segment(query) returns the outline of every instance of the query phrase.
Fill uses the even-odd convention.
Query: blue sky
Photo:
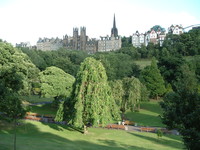
[[[32,45],[36,44],[39,37],[57,37],[62,38],[64,34],[72,35],[73,27],[85,26],[87,30],[87,35],[91,38],[98,38],[101,36],[109,35],[112,27],[114,12],[116,15],[116,22],[119,34],[122,36],[130,36],[137,30],[143,33],[149,30],[154,25],[160,25],[166,29],[172,24],[181,24],[185,27],[194,24],[200,24],[200,0],[0,0],[0,12],[1,16],[0,31],[0,38],[12,43],[13,44],[21,42],[30,41]]]

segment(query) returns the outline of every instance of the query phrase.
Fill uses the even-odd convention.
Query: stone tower
[[[114,14],[113,27],[111,30],[111,37],[118,37],[118,29],[116,27],[115,14]]]
[[[79,48],[78,42],[79,38],[78,40],[79,37],[78,32],[78,28],[73,28],[73,48],[74,50],[78,50]]]
[[[86,32],[86,28],[85,27],[81,27],[80,30],[80,50],[86,50],[86,45],[87,39]]]

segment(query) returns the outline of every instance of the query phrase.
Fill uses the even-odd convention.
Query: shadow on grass
[[[129,132],[129,134],[133,134],[132,135],[140,138],[145,139],[154,143],[159,144],[173,148],[179,149],[183,149],[185,147],[181,147],[182,145],[177,141],[176,140],[178,139],[174,140],[170,140],[164,139],[162,138],[158,139],[151,137],[141,135],[137,134],[136,134]],[[149,134],[151,134],[150,132]],[[172,139],[174,139],[173,137]]]
[[[63,125],[57,124],[47,123],[41,122],[42,124],[51,128],[58,131],[63,131],[65,129],[69,131],[76,131],[82,133],[84,133],[82,129],[78,128],[68,125]]]
[[[86,150],[90,149],[101,150],[126,150],[130,149],[143,150],[152,150],[150,149],[146,149],[136,146],[123,145],[119,146],[118,145],[115,141],[111,140],[101,140],[99,144],[90,142],[85,140],[71,140],[67,138],[70,135],[66,134],[65,138],[62,137],[56,134],[51,133],[47,132],[42,132],[40,128],[39,128],[35,125],[28,122],[20,126],[18,126],[17,133],[17,149],[23,150],[27,150],[27,148],[30,150],[40,149],[43,150],[74,150],[79,149]],[[1,132],[0,135],[0,149],[5,150],[11,150],[13,147],[13,137],[9,135],[13,135],[13,130],[9,130],[8,129],[7,134],[5,134]],[[75,136],[79,135],[79,134],[75,132]],[[70,127],[69,130],[71,131]]]

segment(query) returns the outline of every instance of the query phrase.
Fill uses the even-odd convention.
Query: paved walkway
[[[128,132],[129,131],[134,131],[141,132],[141,128],[145,128],[147,127],[139,126],[135,126],[125,125],[125,126]],[[179,132],[178,131],[174,129],[175,130],[167,130],[166,128],[158,127],[149,127],[147,128],[161,129],[168,131],[167,134],[170,134],[179,135]]]

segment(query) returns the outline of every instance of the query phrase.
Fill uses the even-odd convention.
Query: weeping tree
[[[39,75],[41,83],[41,93],[43,97],[53,97],[54,99],[54,104],[57,106],[59,103],[59,99],[65,97],[69,97],[71,93],[72,89],[72,86],[75,80],[75,78],[69,74],[66,73],[61,69],[57,67],[51,66],[53,67],[49,67],[45,69],[47,70],[42,71]]]
[[[93,58],[87,57],[81,65],[78,73],[77,74],[75,83],[73,88],[71,100],[73,106],[72,115],[73,113],[72,120],[72,124],[76,127],[83,128],[85,135],[88,131],[87,130],[87,124],[92,124],[93,126],[97,126],[100,124],[103,126],[107,125],[111,120],[116,119],[114,120],[118,120],[120,119],[119,110],[115,102],[111,92],[110,86],[108,85],[106,72],[105,69],[100,61],[98,61]]]
[[[122,117],[124,120],[124,114],[129,108],[131,111],[135,111],[140,109],[140,101],[147,101],[148,99],[148,92],[146,88],[137,78],[133,77],[129,78],[125,78],[122,80],[111,81],[109,82],[112,90],[113,95],[117,105],[119,106],[122,113]]]
[[[123,81],[123,86],[125,93],[123,97],[122,106],[121,105],[122,109],[122,113],[124,114],[127,109],[130,109],[132,111],[139,110],[140,108],[141,92],[141,84],[139,80],[140,79],[134,78],[136,77],[133,77],[129,78],[124,78]]]
[[[113,81],[109,81],[109,84],[111,88],[113,96],[117,105],[120,107],[120,111],[121,109],[121,108],[123,97],[125,93],[123,86],[123,84],[122,80],[115,80]]]

